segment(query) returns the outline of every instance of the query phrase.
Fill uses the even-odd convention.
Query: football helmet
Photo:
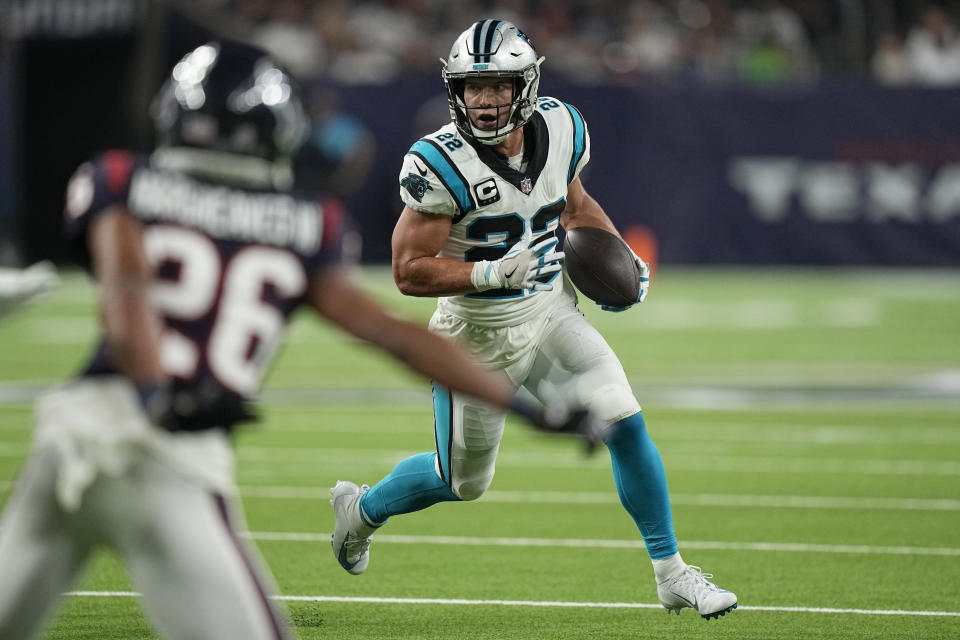
[[[485,19],[475,23],[456,38],[451,49],[448,60],[440,59],[443,64],[442,74],[447,91],[451,118],[461,133],[484,144],[493,145],[500,143],[511,132],[524,125],[532,116],[536,107],[542,57],[538,57],[527,36],[510,22],[496,19]],[[464,100],[464,89],[468,78],[507,78],[513,82],[513,97],[510,103],[492,106],[498,109],[509,109],[509,118],[505,126],[492,130],[478,129],[469,116],[469,111],[478,107],[467,107]]]
[[[228,41],[214,41],[194,49],[177,63],[153,103],[152,114],[157,133],[157,150],[154,155],[158,163],[172,169],[204,174],[252,186],[288,187],[291,180],[290,158],[309,130],[309,119],[304,108],[299,87],[286,71],[263,50],[251,45]]]

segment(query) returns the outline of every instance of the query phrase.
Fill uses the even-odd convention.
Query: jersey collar
[[[540,112],[535,112],[533,116],[523,127],[524,145],[523,159],[526,164],[525,172],[520,172],[514,169],[508,164],[506,156],[475,140],[468,138],[468,142],[473,146],[482,162],[503,179],[525,194],[532,192],[532,188],[528,191],[524,191],[522,187],[522,180],[529,179],[531,187],[535,187],[537,181],[545,166],[549,150],[549,133],[545,122]]]

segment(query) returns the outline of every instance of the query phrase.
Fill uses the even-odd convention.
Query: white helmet
[[[535,111],[540,74],[539,66],[545,58],[538,56],[524,33],[510,22],[496,19],[485,19],[477,22],[458,36],[453,44],[448,60],[440,59],[443,64],[442,74],[448,94],[449,107],[452,120],[462,134],[485,144],[494,145],[504,140],[509,133],[522,126],[530,119]],[[509,108],[510,116],[505,126],[494,130],[485,130],[476,128],[468,116],[468,108],[464,101],[464,89],[467,78],[485,78],[493,77],[513,79],[513,101],[507,104],[494,106],[498,108]]]

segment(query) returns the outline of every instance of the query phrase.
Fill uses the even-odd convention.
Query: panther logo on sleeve
[[[407,177],[403,178],[400,183],[402,187],[406,189],[418,202],[422,202],[424,196],[428,190],[433,190],[428,181],[422,176],[410,172]]]

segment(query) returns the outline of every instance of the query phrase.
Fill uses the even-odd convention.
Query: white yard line
[[[715,473],[885,475],[929,477],[960,476],[960,461],[948,460],[870,459],[780,456],[732,456],[717,452],[707,455],[671,455],[668,448],[664,446],[664,457],[667,468],[677,471],[708,471]],[[298,464],[307,465],[313,470],[320,465],[371,464],[392,466],[404,458],[419,452],[390,449],[349,449],[241,446],[236,451],[238,462],[243,466],[281,463],[288,469]],[[500,468],[540,468],[561,469],[608,468],[609,462],[605,455],[588,459],[568,451],[504,451],[499,454],[497,463]],[[0,458],[22,458],[29,452],[30,443],[0,442]]]
[[[881,369],[878,365],[856,365],[842,370],[791,363],[761,363],[741,370],[734,365],[703,369],[692,373],[666,373],[655,382],[645,378],[630,379],[644,405],[716,412],[732,409],[740,410],[761,407],[791,407],[812,410],[844,407],[911,406],[915,405],[957,407],[960,378],[956,370],[917,366],[910,370],[901,365]],[[295,387],[268,387],[257,400],[266,405],[323,407],[328,405],[383,406],[430,409],[430,392],[422,387]],[[0,382],[0,405],[30,405],[45,388],[61,381]],[[66,335],[52,339],[68,342],[77,339]]]
[[[844,509],[923,511],[960,511],[960,500],[949,499],[894,498],[831,496],[795,496],[739,494],[698,494],[676,493],[671,495],[672,505],[696,506],[818,509]],[[518,504],[618,504],[619,500],[614,491],[598,492],[526,491],[492,490],[487,492],[479,500],[483,502]],[[243,485],[240,489],[241,496],[248,498],[317,500],[329,498],[329,488],[320,487]]]
[[[676,443],[689,442],[701,444],[705,441],[731,443],[764,444],[787,444],[793,446],[832,446],[849,444],[886,445],[920,445],[953,446],[960,445],[960,431],[953,427],[884,428],[825,424],[813,426],[780,422],[768,424],[745,425],[717,419],[708,424],[671,419],[669,428],[658,428],[653,436],[657,443]]]
[[[675,506],[766,508],[915,511],[940,511],[955,512],[960,511],[960,499],[891,498],[832,496],[799,496],[736,494],[676,493],[671,495],[671,503]],[[599,492],[527,491],[492,490],[487,492],[480,498],[480,502],[508,504],[575,504],[596,505],[619,504],[619,500],[614,491]],[[248,499],[291,500],[329,500],[329,489],[325,487],[292,486],[244,485],[239,488],[241,496]],[[0,481],[0,492],[10,490],[14,484],[10,481]]]
[[[884,546],[760,542],[680,541],[679,545],[685,549],[804,553],[822,553],[935,556],[960,557],[960,548],[939,547]],[[511,537],[429,536],[376,534],[377,543],[471,546],[489,546],[593,549],[597,548],[618,549],[644,549],[643,540],[587,539]],[[258,541],[300,542],[329,544],[331,533],[265,532],[249,532],[245,536]]]
[[[917,460],[802,457],[729,456],[721,453],[701,456],[681,455],[671,455],[665,446],[665,463],[669,469],[684,470],[707,470],[714,472],[815,474],[884,475],[933,476],[960,476],[960,462],[949,460]]]
[[[960,462],[953,460],[869,459],[786,456],[737,456],[714,452],[709,455],[672,455],[668,446],[663,446],[664,459],[668,469],[719,472],[747,473],[877,475],[920,476],[960,476]],[[286,465],[304,463],[314,468],[322,464],[393,464],[418,452],[392,449],[362,449],[240,446],[236,452],[240,463],[282,463]],[[502,451],[498,456],[497,467],[569,469],[607,468],[610,462],[606,456],[599,455],[588,459],[572,450]]]
[[[662,609],[660,604],[625,602],[589,602],[477,599],[432,598],[361,597],[310,595],[306,596],[282,595],[273,597],[278,600],[292,602],[328,602],[351,603],[450,605],[469,606],[515,606],[538,607],[594,608]],[[848,614],[886,616],[907,616],[960,617],[960,611],[940,611],[877,609],[849,609],[820,607],[774,606],[739,606],[738,611],[757,611],[832,614]],[[71,591],[64,595],[79,597],[139,597],[140,593],[128,591]]]
[[[675,493],[670,495],[670,502],[675,506],[772,508],[777,509],[856,509],[890,511],[960,511],[960,501],[947,498],[885,498],[838,496],[795,496],[709,493]],[[596,505],[619,504],[619,499],[614,491],[487,491],[478,501],[505,504],[579,504]],[[239,488],[242,498],[274,500],[329,500],[330,488],[263,485],[244,485]],[[0,481],[0,492],[10,490],[13,486],[13,481]]]

